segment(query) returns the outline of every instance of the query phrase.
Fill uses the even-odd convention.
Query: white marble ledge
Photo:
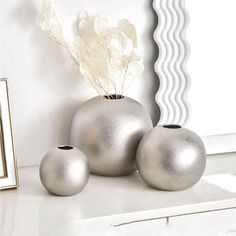
[[[33,229],[37,230],[40,226],[53,224],[58,226],[62,222],[82,223],[96,221],[105,221],[114,226],[135,221],[140,221],[155,218],[163,218],[208,211],[232,208],[236,207],[236,175],[232,174],[236,172],[236,154],[223,154],[225,155],[209,156],[206,173],[199,183],[192,188],[184,191],[172,192],[158,191],[147,186],[140,178],[137,173],[124,177],[103,177],[91,175],[89,182],[85,189],[77,195],[69,197],[58,197],[50,195],[46,192],[40,182],[38,172],[38,167],[21,168],[19,171],[20,181],[20,187],[16,190],[6,190],[0,192],[0,221],[1,227],[12,226],[22,227],[29,226]]]

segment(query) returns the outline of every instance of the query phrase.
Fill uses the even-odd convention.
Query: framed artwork
[[[17,167],[16,162],[14,148],[14,144],[12,132],[12,127],[10,111],[9,102],[8,90],[7,81],[6,79],[0,79],[0,189],[16,188],[18,185]]]
[[[233,111],[235,106],[235,90],[236,82],[235,78],[236,74],[234,65],[236,50],[235,42],[236,38],[236,33],[234,25],[236,18],[234,11],[236,4],[234,0],[220,1],[209,0],[207,1],[202,0],[198,1],[190,0],[186,1],[182,0],[154,0],[153,5],[158,17],[158,26],[154,33],[154,37],[159,49],[159,57],[155,65],[155,70],[159,76],[160,86],[156,95],[156,101],[161,111],[160,123],[172,123],[182,125],[193,130],[201,136],[205,145],[208,154],[212,154],[230,152],[236,151],[236,129],[235,124],[236,116],[236,112]],[[216,25],[216,19],[220,20]]]

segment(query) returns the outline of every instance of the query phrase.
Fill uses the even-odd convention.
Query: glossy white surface
[[[113,235],[114,228],[124,226],[128,223],[135,221],[144,221],[156,218],[165,218],[157,220],[158,224],[155,227],[160,224],[160,231],[166,224],[166,217],[170,217],[170,221],[174,216],[236,207],[236,191],[235,187],[236,177],[233,173],[235,173],[236,154],[227,154],[209,157],[206,174],[200,182],[191,189],[178,192],[168,192],[155,190],[146,186],[139,177],[137,173],[130,176],[113,178],[109,177],[91,176],[87,186],[80,194],[70,197],[56,197],[48,194],[44,189],[40,182],[38,174],[38,167],[21,168],[19,172],[20,178],[20,186],[18,190],[8,190],[0,192],[0,198],[1,236],[50,235],[79,235],[105,235],[100,232],[109,232]]]
[[[165,230],[164,234],[161,234],[161,236],[190,236],[227,236],[231,235],[234,236],[236,233],[236,210],[234,209],[218,211],[190,215],[171,218],[169,223]]]
[[[197,214],[180,216],[171,218],[167,221],[163,219],[158,219],[129,224],[123,225],[119,227],[114,227],[110,229],[110,231],[112,236],[127,236],[131,235],[140,236],[146,235],[151,236],[158,236],[156,235],[165,236],[224,236],[235,235],[236,231],[235,221],[236,217],[236,209],[227,209],[229,210],[224,210]]]

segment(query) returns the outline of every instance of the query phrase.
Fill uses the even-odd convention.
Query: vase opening
[[[112,100],[118,99],[122,99],[125,97],[123,95],[115,94],[111,94],[109,95],[105,95],[104,98],[109,99],[114,99]]]
[[[172,124],[170,125],[166,125],[162,126],[165,128],[172,129],[179,129],[182,127],[179,125]]]
[[[67,150],[72,150],[73,148],[74,147],[70,146],[65,145],[67,146],[62,146],[58,147],[58,149]]]

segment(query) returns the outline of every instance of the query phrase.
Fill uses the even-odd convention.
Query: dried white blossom
[[[73,60],[82,75],[99,94],[104,95],[112,94],[113,93],[123,95],[125,91],[130,85],[136,76],[143,71],[143,62],[137,47],[137,36],[135,27],[127,19],[120,20],[116,27],[109,27],[107,19],[101,16],[91,16],[85,11],[80,12],[77,23],[77,30],[74,42],[69,44],[64,39],[62,28],[58,21],[50,1],[48,0],[43,1],[40,19],[40,25],[43,31],[47,31],[53,40],[64,48]]]

